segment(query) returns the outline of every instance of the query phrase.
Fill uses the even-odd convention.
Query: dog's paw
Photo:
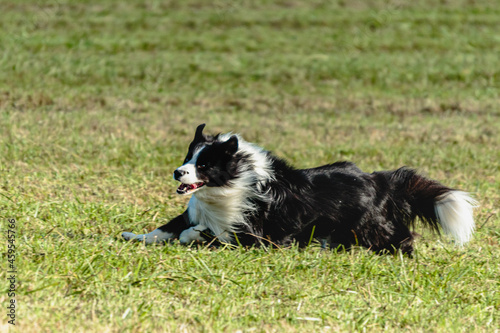
[[[121,235],[124,240],[131,241],[131,240],[138,241],[143,241],[145,237],[145,235],[137,235],[133,233],[129,232],[123,232]]]
[[[207,240],[204,236],[203,238],[203,232],[208,229],[207,227],[198,225],[193,227],[192,227],[183,231],[180,235],[179,237],[179,241],[180,243],[185,245],[190,244],[194,242],[203,242]]]
[[[161,243],[167,241],[175,236],[171,233],[162,231],[157,229],[147,234],[139,234],[137,235],[133,233],[129,232],[123,232],[121,237],[128,241],[132,241],[145,242],[146,244]]]
[[[136,235],[136,234],[129,232],[123,232],[121,235],[123,239],[128,240],[129,240],[133,239]]]

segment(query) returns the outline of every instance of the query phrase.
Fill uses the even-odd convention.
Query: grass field
[[[0,4],[0,210],[2,237],[2,329],[23,332],[412,332],[499,332],[500,323],[500,162],[500,6],[493,1],[273,1],[136,1],[3,0]],[[482,205],[475,212],[478,227],[473,241],[464,248],[455,247],[448,239],[426,232],[417,240],[415,257],[378,256],[361,249],[345,252],[321,251],[317,243],[306,249],[237,249],[130,244],[120,240],[121,231],[146,232],[154,229],[183,211],[188,198],[176,196],[172,172],[181,163],[197,124],[207,122],[207,132],[239,132],[249,141],[256,142],[299,167],[310,167],[339,160],[351,160],[367,171],[410,166],[450,186],[472,192]],[[8,325],[7,219],[16,218],[16,326]]]

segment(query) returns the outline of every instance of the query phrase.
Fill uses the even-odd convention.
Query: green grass
[[[167,331],[288,332],[325,331],[495,332],[500,327],[499,248],[500,225],[500,110],[498,104],[500,81],[499,6],[490,1],[393,2],[377,1],[217,1],[210,5],[205,1],[20,1],[6,0],[0,6],[0,214],[3,245],[6,249],[7,218],[17,218],[17,332],[160,332]],[[188,198],[176,196],[172,172],[182,161],[196,125],[206,121],[208,133],[235,131],[300,167],[310,167],[338,160],[351,160],[367,171],[410,166],[446,184],[473,193],[482,206],[475,211],[478,227],[474,239],[465,248],[457,248],[447,240],[427,232],[417,240],[415,258],[378,256],[361,249],[345,252],[321,251],[316,243],[306,249],[237,249],[129,244],[119,240],[121,231],[145,232],[156,228],[183,211]],[[0,301],[4,310],[9,301],[5,282]],[[7,317],[2,313],[2,329],[8,329]],[[0,279],[6,281],[6,269],[2,269]]]

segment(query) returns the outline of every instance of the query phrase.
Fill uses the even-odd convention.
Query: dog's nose
[[[188,174],[188,172],[183,170],[176,169],[174,172],[174,179],[179,180],[183,175]]]

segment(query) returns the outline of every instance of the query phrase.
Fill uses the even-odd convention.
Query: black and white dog
[[[197,241],[206,241],[210,235],[225,243],[248,245],[270,244],[279,246],[291,244],[294,240],[301,245],[307,245],[313,237],[333,247],[359,245],[378,252],[399,250],[410,255],[413,249],[413,236],[410,230],[417,217],[428,227],[439,232],[439,226],[459,244],[469,241],[474,230],[472,209],[476,203],[467,193],[451,189],[435,181],[424,178],[411,169],[403,168],[392,171],[365,173],[349,162],[340,162],[310,169],[295,169],[269,152],[230,133],[213,136],[203,134],[204,123],[197,127],[194,139],[191,143],[183,165],[175,170],[174,178],[181,183],[177,190],[178,195],[193,194],[184,213],[163,226],[147,234],[138,235],[128,232],[121,234],[127,240],[139,240],[148,243],[162,242],[177,238],[185,244]]]

